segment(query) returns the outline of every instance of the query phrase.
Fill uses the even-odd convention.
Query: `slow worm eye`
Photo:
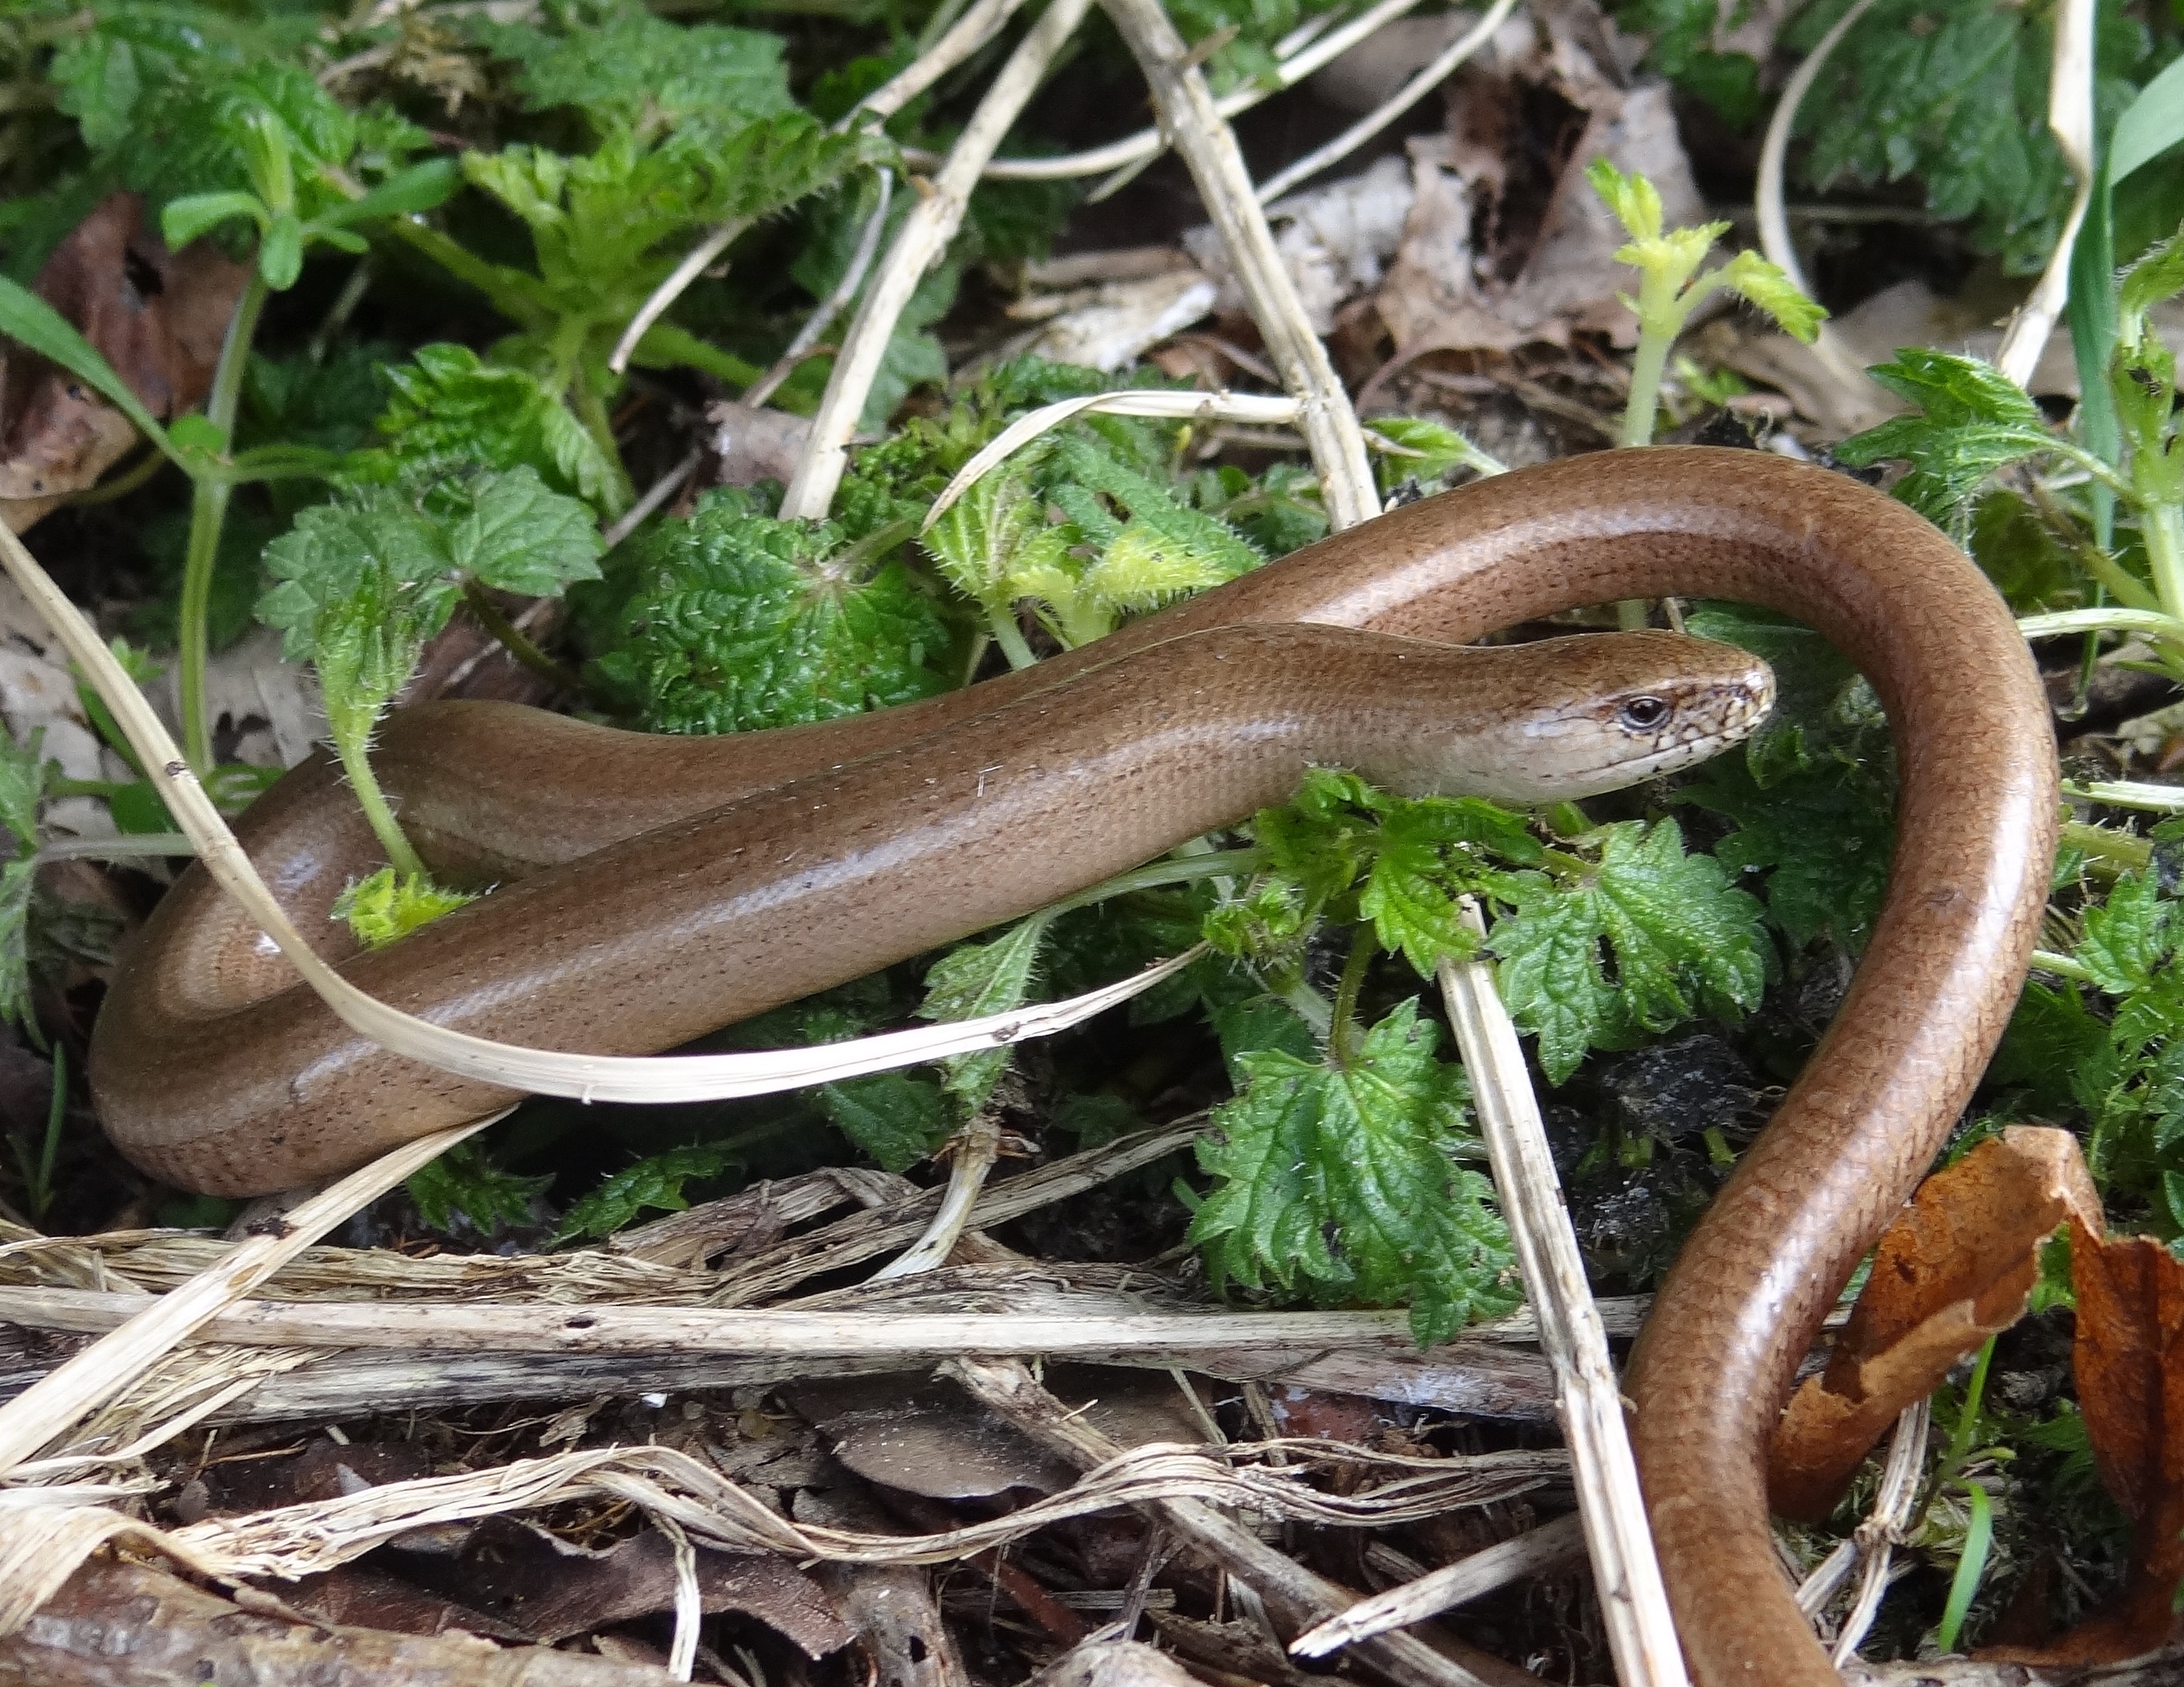
[[[1618,711],[1617,719],[1622,726],[1634,731],[1649,732],[1656,729],[1667,720],[1672,712],[1671,704],[1659,696],[1641,696],[1629,699]]]

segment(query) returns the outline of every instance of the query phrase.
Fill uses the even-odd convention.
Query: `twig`
[[[1379,4],[1313,44],[1303,46],[1278,63],[1271,87],[1256,82],[1222,97],[1216,107],[1223,120],[1234,117],[1298,83],[1418,4],[1420,0],[1381,0]],[[1119,140],[1073,155],[1041,159],[993,159],[984,173],[989,179],[1070,179],[1140,166],[1159,156],[1170,143],[1158,128],[1144,130]]]
[[[1329,142],[1281,171],[1258,189],[1260,201],[1267,203],[1350,155],[1432,92],[1493,36],[1513,9],[1516,0],[1497,0],[1475,26],[1421,68],[1394,95]]]
[[[846,466],[846,451],[901,313],[927,269],[939,259],[959,227],[981,170],[1038,86],[1050,63],[1089,10],[1090,0],[1054,0],[1004,65],[935,179],[905,220],[863,297],[843,342],[795,475],[784,497],[781,514],[787,519],[823,519]]]
[[[289,1260],[451,1146],[502,1115],[403,1144],[293,1209],[280,1221],[277,1231],[247,1238],[213,1267],[151,1305],[0,1407],[0,1475],[24,1461],[91,1409],[118,1393],[155,1362],[275,1273]]]
[[[742,394],[740,402],[754,408],[760,405],[788,378],[800,361],[814,351],[837,316],[855,296],[869,270],[885,229],[892,198],[893,172],[884,168],[877,171],[877,205],[862,230],[850,262],[838,283],[810,316],[774,365]]]
[[[1856,1597],[1831,1651],[1831,1660],[1839,1670],[1850,1659],[1869,1628],[1886,1588],[1894,1546],[1902,1540],[1915,1508],[1926,1453],[1931,1401],[1922,1398],[1901,1413],[1880,1486],[1869,1514],[1848,1543],[1853,1557],[1863,1558],[1863,1573]],[[1815,1603],[1807,1603],[1807,1588],[1816,1590],[1841,1555],[1841,1548],[1798,1591],[1798,1603],[1810,1612],[1826,1602],[1824,1592]]]
[[[2071,257],[2095,191],[2094,84],[2096,72],[2094,44],[2095,0],[2063,0],[2055,21],[2048,124],[2077,184],[2070,209],[2043,276],[2006,329],[1994,361],[2003,374],[2021,386],[2028,385],[2068,298]]]
[[[1158,0],[1102,0],[1149,83],[1162,125],[1186,161],[1285,390],[1302,403],[1298,422],[1318,471],[1330,524],[1338,531],[1372,518],[1380,510],[1361,427],[1324,347],[1313,330],[1277,249],[1232,131],[1222,119],[1200,70],[1187,63],[1188,50]]]
[[[990,41],[1025,0],[977,0],[937,41],[897,75],[861,101],[857,109],[877,114],[884,119],[895,114]]]
[[[1685,1687],[1688,1679],[1659,1572],[1603,1325],[1594,1306],[1515,1031],[1496,991],[1491,966],[1483,960],[1458,964],[1444,958],[1436,975],[1476,1096],[1476,1109],[1542,1340],[1561,1383],[1560,1406],[1608,1637],[1620,1680],[1631,1687]],[[1475,904],[1466,898],[1462,913],[1466,928],[1483,938],[1486,927]]]
[[[1411,1581],[1358,1602],[1336,1617],[1299,1635],[1288,1649],[1295,1656],[1317,1659],[1367,1636],[1418,1623],[1505,1586],[1551,1572],[1584,1557],[1584,1543],[1582,1520],[1574,1513],[1466,1556]]]
[[[625,373],[631,356],[643,338],[688,287],[751,225],[749,219],[733,220],[719,227],[687,255],[675,269],[655,287],[630,321],[609,356],[608,366],[617,376]]]
[[[653,483],[637,502],[602,532],[602,543],[611,551],[671,498],[695,471],[703,458],[702,450],[693,450],[665,474]]]
[[[1783,187],[1787,149],[1799,107],[1831,53],[1872,4],[1874,0],[1858,0],[1827,32],[1784,84],[1766,131],[1757,173],[1754,211],[1761,251],[1801,293],[1812,294],[1788,231]],[[1873,384],[1838,334],[1823,321],[1811,348],[1826,370],[1849,393],[1864,397],[1875,393]]]

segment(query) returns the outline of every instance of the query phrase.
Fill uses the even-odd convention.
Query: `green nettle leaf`
[[[446,552],[433,524],[411,501],[392,488],[369,487],[304,511],[290,532],[266,547],[265,561],[276,583],[258,601],[258,618],[284,633],[283,655],[290,660],[318,659],[324,647],[374,638],[369,628],[356,625],[381,610],[406,612],[422,639],[438,631],[452,609],[457,592]],[[363,596],[374,601],[363,617],[341,607]],[[355,653],[346,660],[369,665],[369,658]]]
[[[917,1010],[918,1016],[937,1021],[957,1021],[1011,1011],[1028,1001],[1049,921],[1034,915],[989,943],[961,944],[929,968],[925,975],[926,997]],[[1013,1052],[1006,1046],[952,1057],[944,1062],[947,1087],[968,1116],[985,1105]]]
[[[473,895],[443,888],[414,873],[401,873],[390,865],[347,886],[337,898],[330,917],[346,920],[357,938],[369,948],[378,949],[476,899]]]
[[[481,1233],[491,1234],[501,1223],[514,1226],[533,1221],[532,1202],[553,1182],[551,1175],[523,1176],[501,1169],[472,1142],[459,1143],[409,1177],[405,1187],[425,1224],[437,1230],[449,1230],[459,1218],[465,1218]]]
[[[528,110],[576,107],[596,129],[615,123],[636,128],[700,118],[718,126],[790,109],[782,38],[770,33],[711,24],[671,24],[634,5],[605,7],[604,19],[569,18],[566,33],[551,33],[528,23],[501,24],[480,20],[469,25],[472,35],[496,55],[521,65],[514,84]]]
[[[2120,879],[2104,903],[2086,908],[2084,918],[2084,935],[2074,957],[2087,969],[2096,985],[2111,994],[2125,995],[2147,986],[2171,950],[2173,903],[2161,898],[2156,879],[2131,873]]]
[[[1430,418],[1396,416],[1373,418],[1367,430],[1395,448],[1377,457],[1377,466],[1384,492],[1412,480],[1424,489],[1445,485],[1452,473],[1460,469],[1488,475],[1502,473],[1505,466],[1447,423]]]
[[[898,1174],[932,1155],[952,1130],[955,1116],[941,1088],[931,1081],[897,1071],[876,1074],[822,1086],[815,1094],[821,1109],[832,1124],[886,1170]]]
[[[1565,1080],[1589,1047],[1615,1046],[1636,1031],[1661,1032],[1702,1011],[1726,1018],[1758,1006],[1773,956],[1760,924],[1758,899],[1731,886],[1727,872],[1715,858],[1685,854],[1680,830],[1672,820],[1649,825],[1633,821],[1606,828],[1601,863],[1587,885],[1557,887],[1535,876],[1510,877],[1505,884],[1519,911],[1496,926],[1489,943],[1503,962],[1498,977],[1510,1010],[1520,1027],[1539,1036],[1541,1066],[1553,1084]],[[1606,967],[1610,956],[1616,970],[1612,984]]]
[[[1434,1059],[1438,1027],[1418,1018],[1416,1000],[1403,1003],[1366,1034],[1355,1064],[1347,1070],[1268,1050],[1241,1056],[1249,1080],[1242,1095],[1218,1110],[1199,1150],[1202,1168],[1222,1181],[1199,1208],[1190,1232],[1219,1274],[1254,1287],[1267,1280],[1327,1300],[1410,1304],[1413,1333],[1422,1347],[1446,1339],[1466,1322],[1506,1312],[1520,1302],[1506,1230],[1491,1208],[1488,1180],[1457,1164],[1457,1156],[1476,1150],[1466,1130],[1467,1084],[1462,1072]]]
[[[0,733],[0,824],[14,836],[22,854],[33,853],[38,847],[38,815],[44,791],[48,766],[42,755],[43,727],[34,730],[28,743],[20,744]]]
[[[628,603],[620,642],[599,664],[609,680],[632,692],[650,730],[682,732],[733,732],[835,718],[935,695],[950,684],[941,666],[951,641],[938,611],[898,563],[865,576],[861,565],[845,566],[839,531],[830,524],[786,521],[749,513],[741,499],[711,495],[686,522],[666,524],[642,537],[635,572],[640,585]]]
[[[1714,856],[1730,873],[1767,871],[1766,894],[1769,912],[1795,948],[1802,949],[1824,931],[1853,952],[1862,949],[1879,909],[1894,847],[1894,820],[1887,784],[1850,765],[1819,766],[1764,785],[1734,758],[1720,758],[1675,794],[1682,800],[1731,819],[1736,825],[1715,847]]]
[[[528,464],[504,473],[481,475],[450,489],[452,506],[462,512],[445,530],[444,545],[452,566],[492,587],[532,596],[553,595],[575,582],[599,578],[603,544],[591,512],[582,502],[550,490]]]
[[[361,480],[381,481],[430,475],[450,467],[480,465],[498,470],[530,466],[552,489],[581,497],[604,514],[617,514],[625,498],[619,470],[608,461],[600,445],[558,398],[526,370],[484,362],[468,347],[434,343],[417,349],[410,363],[385,370],[392,395],[376,426],[385,443],[353,458],[349,471]]]
[[[1005,613],[1017,599],[1030,593],[1025,579],[1044,578],[1047,570],[1067,571],[1069,537],[1065,529],[1047,523],[1044,505],[1021,473],[998,470],[981,478],[937,521],[921,540],[951,585],[990,612]]]
[[[1895,496],[1938,524],[1962,527],[1969,503],[1990,474],[2013,462],[2056,450],[2059,443],[2033,400],[1991,365],[1981,360],[1914,346],[1899,349],[1895,361],[1870,368],[1871,378],[1921,412],[1897,418],[1843,442],[1834,449],[1840,460],[1856,466],[1890,458],[1906,459],[1911,467],[1894,489]]]
[[[619,1231],[644,1210],[681,1211],[688,1205],[682,1190],[689,1181],[719,1177],[737,1162],[727,1146],[701,1144],[678,1148],[648,1158],[612,1175],[571,1206],[552,1240],[554,1245],[581,1237],[601,1237]]]

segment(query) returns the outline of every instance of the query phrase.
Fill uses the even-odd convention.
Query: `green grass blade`
[[[2109,185],[2119,184],[2140,167],[2184,139],[2184,58],[2172,62],[2141,90],[2118,119],[2111,136],[2109,155]]]
[[[185,466],[163,429],[107,360],[48,303],[15,282],[0,276],[0,331],[66,369],[98,390],[170,458]]]
[[[1991,1506],[1985,1491],[1975,1484],[1963,1483],[1969,1501],[1970,1517],[1963,1550],[1951,1585],[1936,1636],[1939,1648],[1944,1653],[1953,1651],[1966,1613],[1981,1581],[1992,1546],[1993,1530]]]

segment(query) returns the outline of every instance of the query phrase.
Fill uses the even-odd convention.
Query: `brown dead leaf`
[[[1979,1654],[1984,1659],[2037,1664],[2098,1664],[2133,1658],[2179,1637],[2180,1623],[2172,1603],[2184,1574],[2184,1264],[2153,1237],[2108,1238],[2073,1215],[2071,1238],[2077,1328],[2073,1359],[2079,1401],[2101,1480],[2135,1525],[2132,1564],[2123,1590],[2111,1605],[2045,1649],[1997,1648]]]
[[[479,1525],[458,1559],[443,1572],[419,1559],[417,1572],[434,1583],[433,1591],[547,1643],[674,1608],[674,1552],[666,1538],[650,1530],[600,1552],[579,1548],[511,1518],[496,1517]],[[853,1635],[829,1595],[814,1579],[786,1561],[771,1556],[732,1554],[702,1547],[695,1549],[702,1608],[707,1614],[733,1610],[762,1621],[816,1660],[848,1643]]]
[[[210,387],[226,327],[249,272],[203,241],[173,254],[144,220],[141,201],[132,194],[109,195],[60,243],[40,271],[33,290],[84,335],[155,417],[171,418],[200,402]],[[68,493],[89,486],[129,448],[136,434],[127,421],[68,372],[15,346],[0,362],[0,519],[20,532]]]
[[[1676,129],[1667,86],[1655,80],[1625,84],[1620,39],[1594,6],[1556,7],[1538,19],[1545,37],[1514,52],[1505,31],[1489,55],[1451,85],[1449,132],[1410,143],[1416,195],[1395,262],[1377,298],[1379,313],[1396,342],[1397,355],[1373,385],[1425,353],[1439,350],[1510,350],[1539,341],[1566,346],[1576,331],[1602,332],[1621,346],[1635,344],[1636,319],[1617,298],[1631,278],[1613,256],[1625,235],[1583,174],[1592,158],[1605,155],[1622,170],[1648,175],[1660,193],[1670,226],[1699,221],[1704,210]],[[1560,124],[1542,115],[1560,110]]]
[[[2067,1217],[2101,1228],[2101,1206],[2073,1135],[2046,1127],[2016,1126],[1979,1145],[1957,1164],[1926,1180],[1878,1245],[1870,1277],[1823,1373],[1799,1389],[1778,1427],[1770,1453],[1769,1493],[1775,1510],[1786,1516],[1816,1520],[1831,1510],[1860,1461],[1904,1407],[1932,1392],[1957,1360],[2021,1317],[2037,1273],[2037,1245]]]

